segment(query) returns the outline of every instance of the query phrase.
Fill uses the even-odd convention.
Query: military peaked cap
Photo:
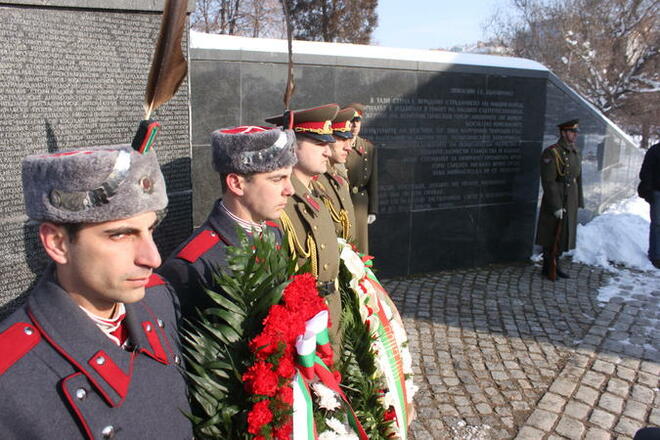
[[[357,116],[357,111],[351,107],[347,107],[339,111],[336,116],[332,122],[333,135],[346,139],[350,139],[354,137],[351,132],[351,120]]]
[[[313,108],[297,110],[293,110],[286,112],[282,115],[272,116],[265,119],[266,122],[286,128],[291,128],[296,134],[300,134],[326,143],[332,143],[336,141],[332,136],[333,132],[332,127],[332,121],[336,117],[339,107],[336,103]]]
[[[560,130],[577,130],[579,122],[579,119],[574,119],[567,121],[557,125]]]

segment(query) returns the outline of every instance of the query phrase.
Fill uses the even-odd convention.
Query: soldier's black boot
[[[542,272],[542,276],[549,278],[550,269],[552,260],[551,253],[550,249],[548,249],[544,248],[543,253],[543,261]]]
[[[557,259],[557,275],[559,278],[570,279],[570,275],[562,270],[559,265],[559,261]]]

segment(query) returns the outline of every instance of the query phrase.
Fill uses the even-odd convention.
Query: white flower
[[[345,427],[343,423],[339,420],[333,417],[331,418],[326,420],[326,423],[328,427],[338,434],[347,434],[348,432]]]
[[[350,426],[333,417],[334,418],[326,419],[326,424],[332,430],[325,431],[318,436],[319,440],[359,440],[358,437]]]
[[[346,267],[352,275],[354,279],[357,278],[358,280],[363,278],[366,274],[364,264],[358,254],[352,250],[350,246],[344,246],[340,253],[340,257]]]
[[[403,367],[403,371],[406,375],[412,372],[412,358],[409,349],[405,348],[401,348],[401,354]]]
[[[341,407],[341,402],[338,400],[335,392],[320,382],[311,383],[311,387],[318,398],[318,403],[321,408],[333,411]]]
[[[413,397],[417,392],[419,388],[415,385],[412,379],[406,379],[405,384],[407,392],[407,399],[408,403],[412,403],[413,401]]]

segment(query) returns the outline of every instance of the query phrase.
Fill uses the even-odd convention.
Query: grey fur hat
[[[219,174],[226,175],[230,173],[235,173],[245,175],[272,171],[289,166],[293,166],[297,161],[294,149],[295,143],[295,136],[292,130],[257,126],[241,126],[237,127],[215,130],[211,135],[214,168]]]
[[[39,221],[50,221],[58,223],[96,223],[127,218],[146,212],[164,210],[168,202],[164,178],[160,169],[155,152],[139,153],[129,145],[112,145],[60,151],[56,153],[30,155],[23,160],[22,169],[23,191],[28,218]]]

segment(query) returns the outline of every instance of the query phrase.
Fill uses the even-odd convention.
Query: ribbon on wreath
[[[298,354],[297,365],[298,371],[293,383],[294,391],[293,419],[294,423],[293,431],[295,440],[307,440],[317,438],[316,430],[313,419],[313,412],[308,382],[317,378],[327,387],[339,395],[344,402],[350,424],[355,430],[361,440],[368,440],[368,437],[352,408],[337,379],[319,355],[332,359],[332,349],[329,342],[328,331],[328,312],[325,310],[320,312],[306,323],[306,330],[304,335],[299,335],[296,342],[296,349]]]

